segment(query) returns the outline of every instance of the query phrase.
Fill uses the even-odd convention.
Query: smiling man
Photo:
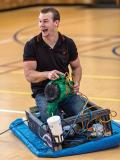
[[[82,74],[82,71],[80,63],[76,46],[73,40],[70,38],[66,36],[61,34],[58,30],[59,25],[60,21],[60,15],[57,9],[56,9],[52,7],[46,7],[41,10],[41,11],[38,18],[39,22],[39,25],[41,32],[30,40],[25,44],[23,57],[24,65],[24,72],[26,79],[31,83],[31,87],[33,94],[31,95],[35,98],[36,104],[39,108],[41,115],[41,120],[45,121],[48,117],[46,110],[47,108],[47,100],[45,99],[44,92],[45,87],[47,83],[51,80],[55,80],[62,74],[63,76],[66,72],[69,73],[68,65],[70,65],[72,72],[72,77],[74,82],[74,86],[73,88],[74,92],[73,96],[67,98],[62,102],[60,104],[59,108],[60,108],[65,111],[68,116],[76,115],[78,112],[82,110],[83,109],[79,107],[80,99],[79,95],[76,94],[80,91],[79,90],[80,82]]]

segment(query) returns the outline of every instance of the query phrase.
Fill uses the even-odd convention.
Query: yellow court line
[[[12,94],[25,95],[30,95],[31,93],[30,92],[26,92],[16,91],[2,90],[0,90],[0,93],[7,93]]]
[[[106,79],[109,80],[107,79],[112,80],[120,80],[120,76],[107,76],[93,75],[83,75],[83,78],[92,79]],[[24,74],[24,72],[22,71],[14,71],[10,73],[14,74]]]
[[[90,97],[88,98],[92,100],[105,101],[109,101],[120,102],[120,98],[107,98],[95,97]]]
[[[4,90],[0,90],[0,93],[12,94],[23,95],[31,95],[31,92],[26,92],[16,91]],[[109,98],[95,97],[89,97],[90,100],[94,100],[103,101],[109,101],[120,102],[120,98]]]
[[[83,75],[83,78],[94,79],[105,79],[116,80],[120,80],[120,76],[106,76],[92,75]]]

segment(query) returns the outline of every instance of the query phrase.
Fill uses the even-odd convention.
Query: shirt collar
[[[65,39],[63,35],[59,32],[58,31],[59,37],[54,47],[55,48],[56,48],[60,47],[62,43]],[[42,33],[40,33],[37,37],[37,42],[41,44],[45,47],[49,47],[45,42],[42,37]]]

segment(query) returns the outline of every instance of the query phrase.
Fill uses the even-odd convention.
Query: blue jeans
[[[59,103],[57,112],[56,113],[58,116],[61,112],[61,110],[65,112],[65,113],[68,117],[71,116],[77,115],[83,108],[85,102],[83,98],[81,96],[74,94],[71,95],[66,98],[61,102]],[[36,104],[39,108],[41,119],[43,122],[47,122],[46,121],[49,116],[47,113],[47,102],[45,97],[43,93],[39,94],[37,94],[35,98]]]

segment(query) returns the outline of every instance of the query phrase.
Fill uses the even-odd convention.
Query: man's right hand
[[[53,80],[55,80],[59,78],[59,75],[63,75],[65,74],[57,70],[51,70],[53,71],[49,71],[48,74],[48,79]]]

